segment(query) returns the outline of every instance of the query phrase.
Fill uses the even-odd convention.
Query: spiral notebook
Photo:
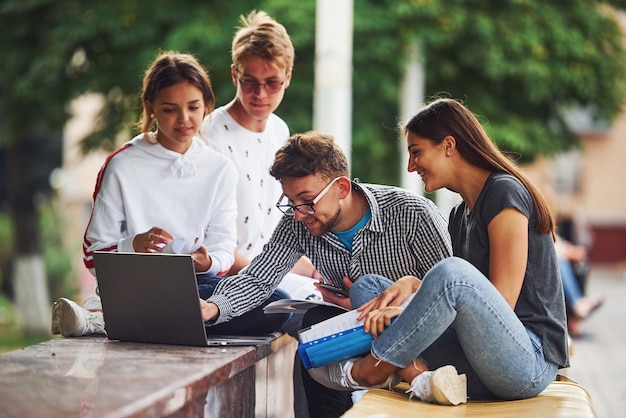
[[[278,336],[275,334],[252,336],[207,335],[206,328],[202,318],[193,260],[190,255],[181,254],[106,252],[96,250],[94,257],[99,293],[102,301],[106,332],[109,339],[131,342],[152,343],[197,346],[257,345],[268,344]]]

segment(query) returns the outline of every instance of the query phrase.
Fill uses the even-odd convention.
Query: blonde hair
[[[241,25],[238,29],[233,39],[231,51],[232,61],[237,70],[243,72],[247,59],[254,56],[259,57],[267,61],[276,68],[282,68],[289,70],[294,66],[295,52],[292,42],[284,26],[273,19],[264,11],[253,11],[246,16],[241,15],[240,18]]]

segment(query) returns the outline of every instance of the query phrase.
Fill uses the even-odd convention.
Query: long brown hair
[[[204,67],[199,63],[193,55],[189,54],[167,51],[159,54],[146,71],[144,76],[141,97],[143,109],[140,119],[137,124],[138,130],[143,133],[149,132],[154,125],[154,121],[144,103],[147,101],[153,102],[160,90],[184,82],[189,82],[200,90],[202,94],[205,108],[204,113],[205,116],[213,110],[215,105],[215,98],[208,73]]]
[[[512,160],[502,153],[489,137],[480,123],[473,113],[457,100],[446,98],[440,98],[433,101],[423,108],[401,128],[405,134],[409,131],[417,136],[430,140],[433,144],[440,144],[447,135],[455,138],[459,154],[464,160],[473,165],[490,171],[506,173],[515,177],[521,182],[530,193],[537,216],[536,231],[541,234],[550,233],[555,237],[555,223],[546,200],[541,192]]]

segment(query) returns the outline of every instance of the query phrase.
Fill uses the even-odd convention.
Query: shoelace
[[[414,378],[411,383],[410,389],[404,392],[406,393],[410,393],[409,400],[411,400],[413,396],[417,396],[415,392],[418,388],[418,379]],[[416,370],[420,372],[420,374],[424,372],[424,370],[416,366],[415,360],[412,361],[413,366]]]
[[[87,330],[91,332],[95,332],[96,329],[104,329],[103,315],[100,313],[93,312],[89,312],[89,313],[85,318]]]

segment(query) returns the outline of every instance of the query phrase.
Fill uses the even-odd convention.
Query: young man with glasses
[[[347,159],[331,136],[315,132],[292,135],[276,154],[270,174],[281,182],[283,194],[276,206],[285,213],[263,251],[240,274],[222,279],[212,296],[202,303],[204,320],[215,324],[227,321],[261,304],[278,285],[282,278],[302,256],[307,256],[321,275],[320,283],[326,282],[349,291],[351,284],[365,274],[377,274],[396,280],[408,275],[421,277],[439,261],[451,255],[451,244],[447,229],[447,222],[437,208],[430,200],[405,190],[390,186],[364,184],[350,180]],[[302,373],[310,417],[339,416],[351,406],[350,393],[329,389],[313,381],[306,372]],[[313,309],[306,313],[302,326],[306,326],[339,313],[322,308]],[[351,298],[340,297],[336,292],[324,289],[318,284],[324,299],[351,309]]]
[[[211,147],[230,158],[235,164],[240,176],[237,188],[238,213],[237,218],[238,243],[235,256],[235,262],[230,271],[231,275],[247,265],[250,260],[261,251],[282,215],[274,206],[275,199],[281,193],[280,184],[268,174],[276,152],[289,136],[289,128],[283,120],[273,113],[282,100],[291,80],[295,54],[293,46],[285,27],[262,11],[253,11],[246,16],[241,16],[241,25],[233,38],[231,52],[232,57],[231,74],[233,84],[236,88],[236,94],[231,102],[215,110],[205,118],[201,132]],[[304,261],[297,272],[309,276],[315,274],[310,264]]]

